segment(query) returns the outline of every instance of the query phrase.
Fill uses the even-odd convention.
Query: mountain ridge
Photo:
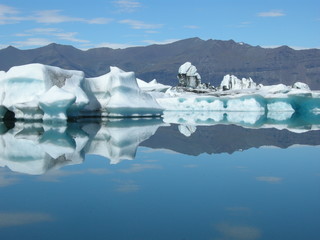
[[[69,45],[64,45],[53,43],[43,47],[23,50],[10,46],[0,50],[0,70],[6,71],[13,66],[34,63],[39,63],[56,66],[67,69],[84,71],[87,77],[99,76],[109,71],[109,66],[117,66],[126,71],[134,71],[137,77],[147,81],[155,78],[161,83],[173,85],[177,84],[176,76],[179,66],[188,61],[195,65],[202,77],[202,82],[209,82],[214,85],[218,85],[225,74],[233,74],[240,78],[245,77],[251,77],[254,81],[265,85],[282,83],[290,86],[295,82],[299,81],[307,83],[313,89],[320,89],[320,49],[295,50],[287,46],[281,46],[277,48],[264,48],[243,43],[238,43],[233,40],[203,40],[196,37],[182,40],[167,44],[158,44],[120,49],[114,49],[106,47],[82,50]]]

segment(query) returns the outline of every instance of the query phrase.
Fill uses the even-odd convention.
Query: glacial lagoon
[[[306,118],[292,115],[284,117],[278,114],[278,120],[250,113],[214,113],[210,116],[203,116],[198,112],[188,114],[167,112],[163,118],[119,119],[88,119],[56,125],[39,122],[0,122],[0,239],[137,239],[185,239],[248,240],[319,239],[320,215],[320,127],[319,114]]]

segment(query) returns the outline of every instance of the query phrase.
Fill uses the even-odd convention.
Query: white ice
[[[118,68],[114,67],[110,67],[110,72],[102,76],[95,78],[85,78],[83,71],[66,70],[56,67],[39,64],[29,64],[20,66],[13,67],[7,72],[0,72],[0,118],[4,116],[7,110],[14,112],[16,118],[21,119],[43,119],[47,120],[51,118],[64,120],[69,117],[90,116],[113,116],[117,117],[140,116],[158,116],[162,114],[162,109],[151,95],[139,88],[134,72],[125,72]],[[149,86],[156,86],[159,90],[159,84],[150,82]]]
[[[236,76],[227,74],[229,75],[225,75],[220,85],[221,90],[222,89],[229,90],[250,89],[256,89],[257,86],[255,82],[250,78],[246,79],[247,78],[238,79]]]

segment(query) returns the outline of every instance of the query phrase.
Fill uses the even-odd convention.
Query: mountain
[[[313,89],[320,89],[320,49],[295,50],[285,46],[269,49],[236,42],[232,40],[227,41],[215,40],[202,40],[198,38],[191,38],[164,45],[153,45],[142,47],[134,47],[123,49],[97,48],[84,51],[66,45],[52,44],[39,48],[27,50],[20,50],[11,46],[0,51],[0,70],[8,70],[11,66],[33,63],[42,63],[68,69],[80,70],[84,71],[87,77],[99,76],[109,71],[109,66],[117,66],[126,71],[134,71],[137,77],[149,81],[155,78],[161,83],[173,85],[177,84],[177,74],[179,66],[188,61],[195,65],[202,77],[202,82],[210,82],[215,86],[220,83],[224,75],[229,74],[235,75],[239,78],[246,77],[251,77],[255,82],[267,85],[281,83],[290,85],[298,81],[305,82]]]
[[[177,125],[173,124],[168,127],[160,127],[154,135],[139,145],[155,149],[167,149],[184,154],[197,156],[203,153],[213,154],[226,153],[232,154],[237,151],[242,151],[252,148],[256,148],[272,146],[280,148],[287,148],[294,145],[305,145],[316,146],[320,145],[320,131],[310,131],[302,133],[296,133],[285,130],[279,130],[274,128],[264,129],[252,129],[234,125],[197,126],[197,129],[189,138],[180,133]]]

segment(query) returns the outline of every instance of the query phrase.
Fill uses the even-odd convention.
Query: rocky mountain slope
[[[198,38],[191,38],[164,45],[152,45],[144,47],[135,47],[124,49],[96,48],[83,51],[70,46],[54,44],[39,48],[27,50],[21,50],[11,47],[0,50],[0,70],[8,70],[11,66],[33,63],[40,63],[57,66],[67,69],[81,70],[84,71],[87,77],[99,76],[109,71],[109,66],[116,66],[121,68],[126,71],[134,71],[139,78],[149,81],[155,78],[160,82],[165,84],[176,85],[178,81],[176,78],[179,66],[187,61],[189,61],[196,66],[202,78],[202,82],[209,82],[215,86],[220,83],[224,75],[229,74],[233,74],[240,78],[245,77],[251,77],[255,82],[267,85],[281,83],[290,85],[298,81],[305,82],[313,89],[320,89],[320,49],[296,50],[292,49],[286,46],[272,49],[268,49],[257,46],[252,46],[242,43],[237,43],[232,40],[227,41],[215,40],[202,40]]]

